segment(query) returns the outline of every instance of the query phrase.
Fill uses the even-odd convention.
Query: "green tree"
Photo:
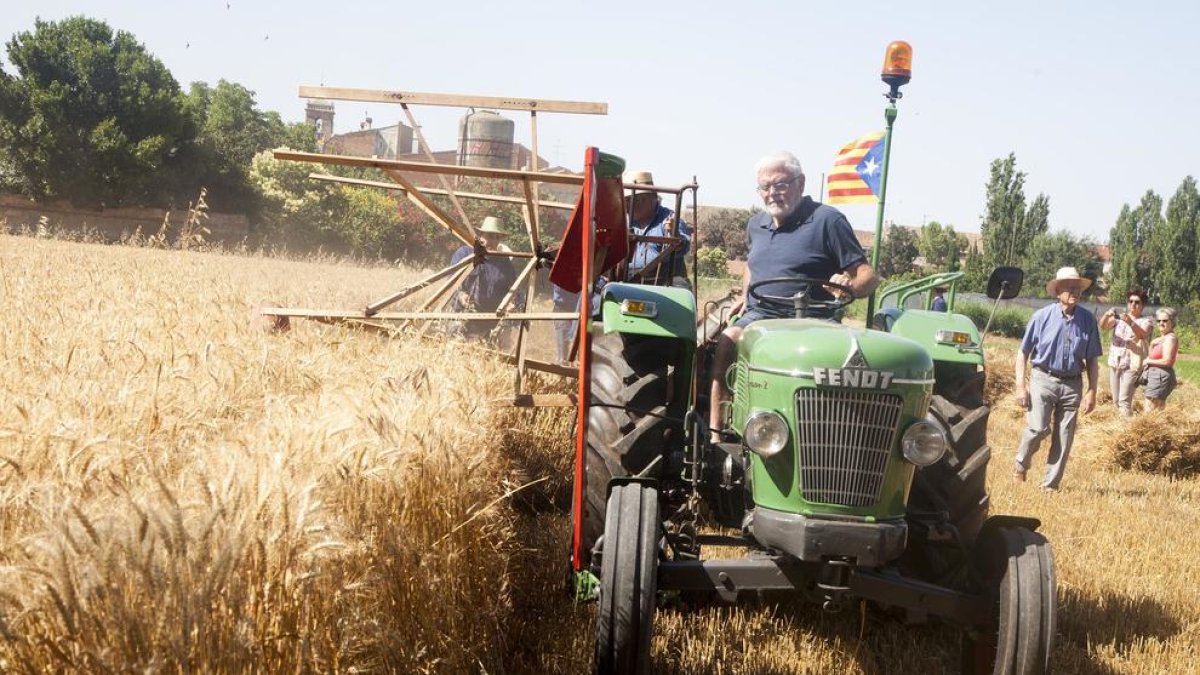
[[[917,242],[919,253],[925,260],[927,266],[938,272],[945,271],[955,271],[959,269],[961,260],[968,243],[965,236],[955,232],[953,226],[942,226],[938,221],[931,221],[922,227],[919,233]]]
[[[0,71],[0,160],[11,187],[39,200],[64,197],[77,204],[96,205],[145,204],[160,203],[172,186],[162,175],[177,168],[179,147],[193,139],[196,129],[185,112],[180,88],[165,66],[127,32],[113,30],[102,22],[80,16],[56,22],[36,21],[34,31],[18,33],[5,45],[16,76]]]
[[[1027,208],[1024,187],[1026,174],[1016,168],[1015,154],[1010,153],[1007,158],[994,160],[990,169],[990,176],[987,186],[987,200],[981,228],[985,266],[990,269],[1001,265],[1014,265],[1023,258],[1029,245],[1035,237],[1048,231],[1050,206],[1048,197],[1040,193]]]
[[[919,254],[916,237],[910,229],[893,224],[888,227],[880,253],[878,273],[884,278],[911,272],[913,261]]]
[[[747,255],[746,226],[749,219],[761,209],[712,208],[706,210],[699,228],[699,239],[701,247],[721,248],[729,259],[745,260]]]
[[[702,247],[697,251],[698,269],[698,275],[703,277],[722,278],[726,278],[730,276],[727,267],[728,259],[725,253],[722,249],[714,247]]]
[[[960,289],[965,291],[984,292],[986,288],[986,284],[990,271],[982,254],[979,249],[977,244],[968,246],[963,267],[964,276],[959,285]]]
[[[1086,238],[1077,237],[1065,231],[1037,234],[1030,243],[1021,265],[1026,274],[1023,289],[1025,295],[1046,296],[1045,286],[1062,266],[1070,264],[1078,268],[1081,275],[1095,282],[1103,273],[1103,262],[1097,253],[1095,243]],[[1097,288],[1094,284],[1086,294],[1094,294]]]
[[[193,82],[186,98],[186,105],[200,133],[188,156],[192,161],[193,170],[187,178],[190,182],[203,184],[209,188],[210,200],[218,210],[255,212],[257,206],[255,190],[249,181],[249,170],[254,156],[260,151],[282,146],[305,151],[315,151],[315,139],[311,126],[304,124],[285,125],[275,111],[261,111],[257,106],[254,92],[241,85],[221,79],[214,88],[203,82]]]
[[[1138,206],[1132,209],[1129,204],[1123,205],[1116,223],[1110,232],[1110,249],[1112,257],[1112,267],[1108,284],[1111,291],[1119,294],[1134,288],[1144,289],[1147,293],[1154,294],[1152,277],[1152,250],[1151,243],[1155,238],[1154,234],[1162,224],[1162,198],[1149,189],[1143,196]]]
[[[1161,302],[1179,305],[1184,305],[1195,297],[1200,288],[1200,274],[1197,270],[1197,230],[1200,226],[1200,193],[1197,189],[1197,181],[1191,176],[1187,176],[1167,204],[1165,218],[1162,227],[1156,229],[1151,247],[1156,254],[1151,273],[1154,288]]]

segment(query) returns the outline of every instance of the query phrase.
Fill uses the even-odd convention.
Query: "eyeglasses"
[[[764,185],[758,185],[756,189],[761,193],[766,194],[777,192],[785,192],[798,178],[792,178],[784,181],[780,181]]]
[[[1168,319],[1169,320],[1158,319],[1157,321],[1156,319],[1156,323],[1161,324],[1168,324],[1172,322]]]

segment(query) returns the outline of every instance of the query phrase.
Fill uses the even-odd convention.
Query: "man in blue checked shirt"
[[[667,253],[667,244],[635,240],[633,253],[629,262],[629,277],[631,281],[656,285],[690,286],[687,280],[685,261],[690,246],[691,232],[688,224],[676,215],[674,211],[662,205],[658,192],[639,192],[634,190],[634,195],[626,197],[627,209],[630,214],[630,234],[637,236],[662,237],[679,237],[683,240],[680,246],[673,251]],[[626,185],[654,185],[651,171],[627,171],[622,178]]]
[[[1058,491],[1073,442],[1077,410],[1087,414],[1093,410],[1098,382],[1098,357],[1103,353],[1097,321],[1093,314],[1078,304],[1080,296],[1091,284],[1090,279],[1082,278],[1074,267],[1062,267],[1047,285],[1047,292],[1058,300],[1034,313],[1029,322],[1015,360],[1015,377],[1014,394],[1019,404],[1027,409],[1027,424],[1016,453],[1015,481],[1024,481],[1033,455],[1047,435],[1051,436],[1046,473],[1040,486],[1046,491]],[[1026,362],[1032,365],[1029,387],[1025,382]],[[1088,388],[1083,389],[1082,376],[1086,371]]]

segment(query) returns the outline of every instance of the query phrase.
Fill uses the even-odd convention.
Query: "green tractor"
[[[690,289],[613,282],[602,288],[598,313],[580,312],[589,327],[580,341],[580,423],[577,441],[572,559],[575,594],[598,599],[594,669],[600,673],[647,673],[656,606],[663,592],[735,599],[743,591],[790,591],[832,611],[859,599],[906,611],[912,619],[932,615],[964,627],[963,664],[965,672],[1038,673],[1046,670],[1055,634],[1056,600],[1053,555],[1034,518],[989,515],[985,476],[989,458],[981,333],[969,318],[953,312],[955,274],[933,276],[886,290],[870,329],[806,317],[813,310],[840,312],[853,300],[817,301],[810,291],[833,284],[821,279],[762,279],[748,289],[759,302],[792,310],[796,318],[763,320],[746,327],[726,377],[733,395],[722,442],[709,442],[707,390],[714,346],[708,307],[700,318]],[[621,232],[622,223],[604,223],[598,206],[584,216],[598,238],[584,236],[582,279],[596,277],[587,262],[604,258],[603,233]],[[604,183],[613,188],[613,170],[593,161],[581,204],[604,204]],[[991,298],[1012,297],[1020,290],[1021,271],[1001,267],[988,283]],[[905,307],[935,287],[950,287],[950,312]],[[740,558],[705,558],[706,545],[743,548]],[[783,281],[801,284],[801,292],[784,298],[769,292]]]

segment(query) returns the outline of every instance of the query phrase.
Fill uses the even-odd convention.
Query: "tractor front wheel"
[[[640,483],[614,484],[607,504],[602,556],[595,650],[595,672],[602,675],[612,673],[650,673],[649,655],[656,601],[658,559],[662,540],[657,488]]]
[[[963,673],[985,673],[990,670],[995,675],[1034,675],[1047,672],[1056,629],[1056,583],[1053,556],[1050,545],[1042,535],[1021,527],[1000,527],[988,532],[980,543],[979,553],[989,592],[996,594],[996,621],[992,629],[981,635],[964,634],[963,643]]]
[[[610,479],[627,476],[660,478],[666,470],[670,447],[680,447],[683,436],[683,420],[688,389],[679,372],[684,356],[681,340],[616,333],[596,335],[592,345],[591,401],[588,417],[582,536],[583,566],[591,565],[591,551],[604,530],[605,507]]]

